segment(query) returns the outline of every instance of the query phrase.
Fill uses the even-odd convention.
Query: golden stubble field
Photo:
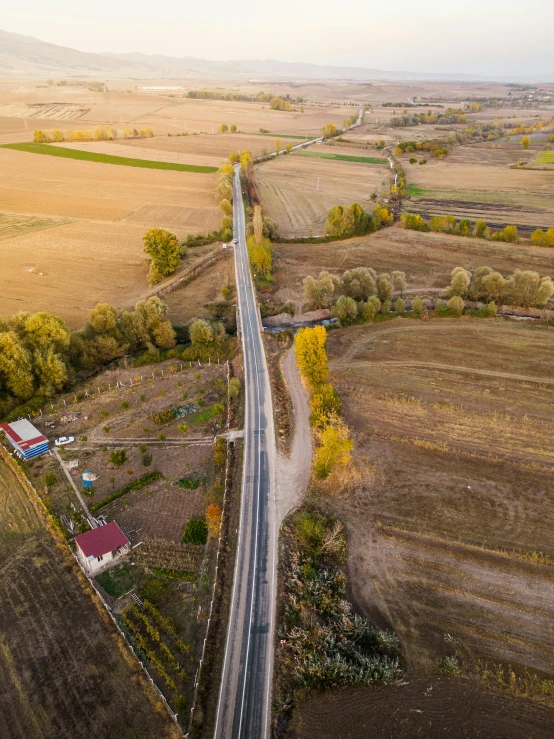
[[[67,549],[55,541],[43,517],[36,512],[28,490],[22,486],[4,460],[0,459],[0,500],[2,507],[0,558],[0,597],[2,605],[0,612],[0,673],[2,680],[2,694],[0,698],[0,735],[17,739],[70,736],[102,739],[107,736],[176,737],[177,733],[167,713],[103,609],[93,598],[92,591]]]
[[[5,176],[0,186],[4,228],[0,230],[0,255],[3,265],[3,289],[0,298],[0,315],[6,316],[18,311],[48,310],[65,319],[72,328],[81,327],[89,310],[98,302],[104,301],[119,306],[130,304],[148,289],[141,236],[152,226],[168,228],[182,238],[191,233],[218,228],[220,216],[214,196],[215,175],[145,170],[56,158],[0,149],[0,165]],[[182,265],[185,269],[206,253],[206,247],[192,251]],[[27,226],[38,221],[41,229]]]
[[[395,710],[386,720],[377,709],[388,694],[366,688],[351,694],[352,709],[360,726],[369,720],[387,736],[413,737],[422,717],[409,715],[423,706],[427,729],[420,735],[439,736],[447,723],[454,737],[479,734],[463,734],[469,705],[479,704],[487,723],[497,713],[504,718],[487,737],[547,736],[554,726],[554,713],[516,697],[534,694],[537,700],[551,706],[553,698],[541,689],[539,680],[554,678],[554,557],[553,516],[550,498],[554,456],[550,445],[554,404],[553,331],[547,327],[531,327],[500,319],[399,320],[354,327],[329,334],[330,379],[342,398],[343,414],[355,441],[353,463],[343,477],[333,479],[322,502],[347,525],[349,536],[349,576],[355,604],[376,623],[393,628],[401,640],[409,684],[418,683],[423,700],[409,688],[395,690],[390,698]],[[511,681],[504,672],[506,698],[483,691],[483,670],[498,664],[512,665],[516,676]],[[440,677],[436,660],[456,656],[461,670],[472,681]],[[297,736],[308,737],[307,725],[315,727],[317,700],[312,700],[302,713]],[[359,736],[350,728],[345,737]]]
[[[335,205],[348,205],[357,202],[369,211],[373,208],[370,197],[373,192],[379,192],[388,185],[389,171],[386,166],[299,156],[291,154],[257,165],[255,182],[264,213],[276,221],[279,227],[280,235],[286,238],[304,236],[321,236],[325,234],[327,212]],[[342,154],[365,155],[367,150],[344,150],[338,147],[315,146],[308,151]]]

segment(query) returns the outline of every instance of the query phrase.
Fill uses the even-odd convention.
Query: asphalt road
[[[249,265],[245,237],[245,216],[237,166],[234,181],[234,237],[239,240],[235,248],[235,264],[240,326],[244,357],[246,405],[245,409],[244,454],[240,524],[230,614],[214,736],[218,739],[266,739],[270,733],[271,697],[277,544],[277,518],[275,500],[275,480],[276,452],[270,382],[261,334],[261,325]]]

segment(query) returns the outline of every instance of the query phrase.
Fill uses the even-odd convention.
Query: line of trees
[[[473,273],[462,267],[457,267],[452,270],[450,286],[445,290],[444,297],[456,296],[473,300],[493,301],[499,304],[508,304],[520,306],[527,308],[534,307],[543,308],[554,294],[554,283],[549,276],[541,277],[537,272],[530,270],[516,270],[506,278],[500,273],[487,266],[480,266]]]
[[[219,125],[218,130],[219,133],[225,133],[229,131],[232,133],[236,133],[237,131],[237,127],[234,123],[230,126],[224,123],[223,123]]]
[[[393,220],[393,215],[387,208],[376,204],[372,215],[366,213],[362,206],[357,203],[347,206],[334,206],[327,214],[327,225],[326,232],[328,237],[334,239],[343,239],[358,235],[368,234],[392,224]]]
[[[389,313],[392,305],[392,299],[395,292],[400,294],[395,304],[396,311],[401,314],[405,312],[403,293],[407,286],[406,275],[401,271],[377,274],[371,267],[358,267],[344,271],[342,276],[330,274],[327,270],[320,272],[319,277],[308,276],[303,280],[305,298],[313,309],[332,308],[334,316],[338,318],[343,326],[358,322],[363,323],[374,319],[379,312]]]
[[[310,392],[311,422],[315,432],[316,444],[313,467],[316,477],[326,479],[337,465],[342,466],[349,464],[354,443],[350,436],[349,428],[340,416],[340,400],[332,385],[328,383],[328,368],[326,348],[326,330],[321,325],[314,328],[303,328],[297,333],[295,343],[295,352],[297,364],[309,387]]]
[[[432,139],[434,140],[414,141],[407,141],[398,143],[395,150],[395,155],[400,156],[404,153],[410,153],[418,151],[427,151],[431,153],[433,157],[438,159],[446,157],[448,154],[448,148],[447,143],[439,139]]]
[[[293,104],[288,100],[284,98],[280,97],[273,97],[270,101],[270,107],[272,110],[287,111],[294,111],[295,109]]]
[[[448,215],[444,216],[434,216],[427,222],[420,214],[403,214],[401,218],[402,226],[407,229],[424,232],[436,232],[495,241],[500,241],[510,243],[515,243],[526,241],[520,237],[516,226],[508,225],[497,231],[492,231],[484,220],[478,219],[473,226],[471,219],[462,219],[458,221],[455,216]],[[537,229],[533,232],[529,240],[533,245],[554,247],[554,228],[550,228],[545,231]]]
[[[426,113],[409,113],[405,110],[403,116],[396,116],[389,120],[389,124],[393,127],[408,127],[423,124],[458,124],[467,122],[467,116],[464,110],[455,108],[447,108],[444,112],[436,113],[429,111]]]
[[[34,399],[26,412],[42,407],[47,399],[75,382],[78,373],[82,371],[90,372],[127,353],[150,348],[169,348],[175,346],[175,332],[166,317],[168,307],[157,296],[137,303],[134,311],[126,311],[120,314],[109,304],[98,304],[90,313],[84,331],[71,332],[61,319],[46,312],[32,314],[19,313],[6,320],[0,320],[0,415],[4,416],[13,409]]]
[[[126,128],[121,132],[117,129],[103,125],[95,127],[93,130],[67,130],[53,129],[52,131],[36,130],[33,133],[33,140],[37,143],[57,143],[67,141],[100,141],[115,140],[119,138],[121,133],[125,139],[149,138],[154,136],[153,128],[147,127],[142,129],[130,128]]]

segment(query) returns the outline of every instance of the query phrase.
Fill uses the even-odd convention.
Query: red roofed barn
[[[5,433],[9,443],[13,446],[20,457],[27,460],[48,452],[48,439],[39,431],[26,419],[21,419],[14,422],[0,424],[0,429]]]
[[[103,526],[88,531],[75,537],[78,557],[86,572],[92,574],[100,569],[120,555],[129,551],[129,539],[115,522],[111,522]]]

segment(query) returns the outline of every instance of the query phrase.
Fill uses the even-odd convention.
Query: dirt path
[[[443,371],[468,372],[468,373],[527,382],[534,382],[542,384],[554,384],[554,379],[509,373],[505,373],[496,371],[461,366],[436,363],[430,363],[414,361],[383,361],[369,362],[357,361],[352,363],[344,362],[342,359],[334,363],[331,363],[331,368],[338,365],[342,370],[351,367],[376,366],[401,366],[420,367],[428,369],[437,369]]]
[[[295,362],[294,349],[290,348],[283,361],[283,374],[292,400],[294,416],[295,432],[290,457],[279,455],[277,460],[278,470],[277,478],[278,484],[276,494],[279,517],[282,521],[289,511],[299,503],[307,488],[310,479],[312,452],[311,435],[309,420],[310,412],[307,394],[301,382],[300,374]]]

